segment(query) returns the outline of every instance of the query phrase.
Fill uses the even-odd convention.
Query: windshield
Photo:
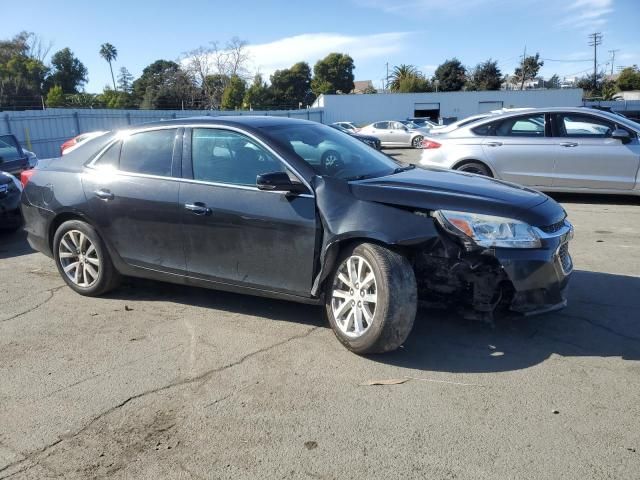
[[[321,124],[308,124],[290,124],[275,126],[261,127],[265,134],[284,148],[295,154],[307,163],[320,175],[329,176],[346,180],[354,180],[384,176],[397,172],[401,164],[345,133]]]

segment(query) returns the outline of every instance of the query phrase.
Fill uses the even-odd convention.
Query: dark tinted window
[[[163,176],[171,176],[172,157],[174,144],[177,129],[163,129],[134,134],[125,139],[123,144],[120,157],[120,170],[136,173]]]
[[[610,137],[615,127],[613,123],[606,120],[587,115],[568,113],[562,115],[559,124],[560,136],[584,138],[605,138]]]
[[[4,136],[0,136],[0,158],[4,161],[12,161],[21,158],[18,146],[13,136],[11,135],[6,135]]]
[[[388,129],[389,127],[389,122],[378,122],[373,125],[373,127],[377,129]]]
[[[112,168],[117,169],[118,167],[120,153],[122,142],[118,141],[108,148],[96,161],[94,165],[100,168]]]
[[[286,171],[285,166],[271,154],[263,148],[244,135],[232,131],[202,128],[195,128],[192,134],[192,160],[194,179],[198,180],[239,185],[256,186],[256,176],[266,173]]]
[[[510,118],[492,124],[494,128],[490,128],[490,135],[501,136],[534,137],[545,137],[545,114],[534,114],[530,115]]]
[[[485,136],[490,135],[491,128],[494,124],[486,124],[474,128],[473,127],[472,132],[480,136]]]

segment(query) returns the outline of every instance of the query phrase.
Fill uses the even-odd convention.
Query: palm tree
[[[393,71],[388,80],[389,82],[390,80],[389,87],[391,91],[399,91],[401,82],[404,79],[417,77],[419,73],[415,66],[411,65],[402,64],[394,67]]]
[[[117,90],[114,76],[112,66],[112,61],[116,60],[118,53],[116,47],[109,43],[102,44],[99,52],[100,56],[104,58],[109,64],[110,69],[114,88],[114,90]]]

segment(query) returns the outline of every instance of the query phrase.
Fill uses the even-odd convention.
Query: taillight
[[[34,168],[29,170],[25,170],[21,172],[20,177],[20,181],[22,185],[23,189],[29,181],[31,177],[34,173],[35,172]]]
[[[423,149],[436,149],[441,147],[441,144],[432,140],[427,139],[423,139],[422,144],[421,144]]]
[[[63,155],[65,150],[73,146],[77,143],[76,138],[76,137],[73,138],[64,142],[61,146],[60,150],[61,156]]]

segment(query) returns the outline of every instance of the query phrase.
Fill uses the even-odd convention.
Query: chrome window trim
[[[232,131],[246,136],[260,146],[264,148],[278,160],[282,162],[288,169],[292,171],[299,181],[304,184],[310,193],[298,194],[295,196],[306,198],[315,198],[315,194],[311,186],[301,174],[286,160],[269,146],[249,132],[236,127],[225,125],[215,125],[195,123],[193,124],[156,126],[138,129],[127,129],[119,131],[115,138],[104,147],[85,167],[90,169],[99,171],[95,164],[112,145],[134,134],[157,130],[168,129],[183,129],[203,128]],[[285,192],[261,190],[253,186],[204,181],[202,180],[189,179],[182,177],[171,177],[151,175],[125,171],[118,168],[113,170],[113,173],[120,173],[132,176],[147,178],[182,181],[190,183],[202,184],[223,187],[229,187],[247,190],[255,190],[272,193],[286,194],[291,192]]]

